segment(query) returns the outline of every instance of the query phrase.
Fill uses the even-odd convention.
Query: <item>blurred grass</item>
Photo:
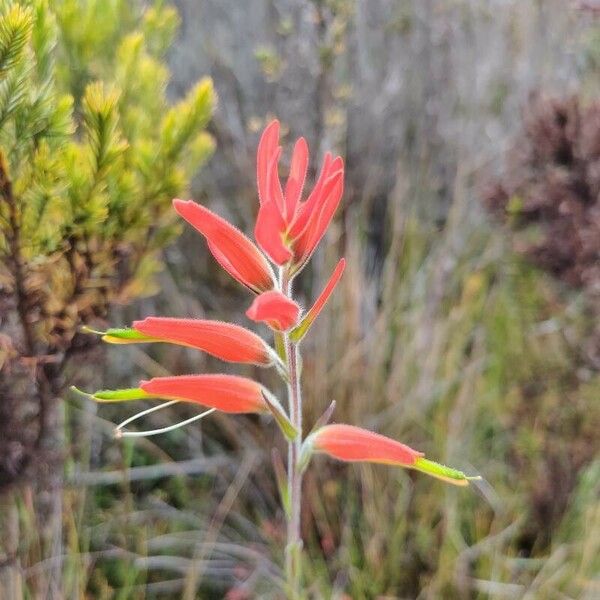
[[[414,216],[414,207],[396,198],[396,215],[389,215],[391,238],[380,290],[361,277],[364,268],[351,260],[344,298],[337,297],[339,312],[311,349],[316,355],[305,375],[318,394],[309,398],[322,409],[331,396],[338,400],[337,419],[371,426],[425,451],[431,457],[485,477],[476,494],[442,487],[436,482],[379,467],[337,468],[338,482],[321,463],[313,468],[305,484],[315,517],[313,551],[326,554],[329,560],[309,580],[335,575],[351,598],[400,597],[444,598],[469,596],[523,598],[594,597],[598,592],[599,481],[598,443],[600,378],[585,367],[578,352],[576,330],[585,326],[586,317],[548,280],[512,255],[498,233],[489,229],[470,203],[457,193],[446,225],[438,230]],[[372,314],[371,320],[348,323],[338,315],[349,314],[358,302],[357,314]]]

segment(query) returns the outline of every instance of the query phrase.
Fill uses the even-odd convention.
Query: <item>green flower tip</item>
[[[70,390],[82,396],[93,400],[97,402],[114,402],[134,400],[142,399],[150,397],[149,394],[140,388],[134,388],[114,390],[100,390],[93,393],[88,393],[81,390],[74,386],[71,386]]]
[[[418,457],[412,467],[412,468],[446,482],[458,486],[468,486],[471,481],[482,480],[481,476],[467,476],[461,471],[448,467],[422,457]]]
[[[109,343],[122,344],[153,341],[153,338],[151,338],[133,328],[110,328],[105,331],[95,330],[87,326],[83,326],[79,329],[85,333],[89,333],[101,336],[103,341]]]

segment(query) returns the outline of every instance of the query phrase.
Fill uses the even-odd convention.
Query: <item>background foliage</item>
[[[18,483],[32,481],[33,516],[41,521],[37,559],[52,556],[61,546],[61,460],[65,458],[65,435],[59,402],[68,383],[89,373],[93,363],[90,341],[77,332],[80,326],[105,316],[110,306],[154,291],[153,276],[158,269],[157,252],[176,236],[169,201],[184,190],[194,172],[213,150],[212,138],[204,132],[214,101],[211,80],[201,80],[175,105],[166,100],[169,71],[162,60],[179,24],[176,11],[159,3],[145,8],[131,2],[4,0],[0,5],[0,321],[0,366],[3,375],[0,384],[0,484],[5,502],[3,520],[6,564],[13,568],[33,548],[20,536],[15,502],[22,501],[20,489],[9,495]],[[50,579],[42,578],[51,596],[61,595],[61,568],[52,567]],[[21,580],[9,567],[6,576],[8,597],[21,597]]]
[[[341,249],[349,266],[328,310],[306,340],[304,374],[309,424],[335,398],[337,419],[377,429],[442,460],[486,477],[476,493],[444,488],[435,482],[382,467],[349,467],[316,460],[306,479],[305,531],[309,596],[316,598],[594,598],[599,591],[600,554],[599,382],[594,330],[597,325],[596,286],[558,278],[531,265],[531,249],[543,244],[556,251],[551,228],[561,223],[579,234],[597,225],[597,125],[597,110],[600,25],[593,13],[561,0],[540,2],[329,0],[296,3],[288,0],[179,0],[180,34],[167,56],[173,70],[170,91],[179,97],[198,76],[211,75],[221,100],[209,128],[216,141],[215,156],[195,181],[194,196],[250,231],[256,203],[253,160],[259,130],[270,115],[278,115],[289,129],[286,142],[305,134],[315,159],[331,147],[346,156],[347,189],[336,226],[299,285],[308,302],[330,272]],[[51,548],[41,548],[34,507],[26,494],[11,497],[20,544],[11,564],[27,594],[52,590],[57,596],[215,598],[278,597],[283,521],[269,467],[273,430],[255,419],[216,418],[163,437],[124,443],[113,440],[111,420],[123,419],[122,410],[101,409],[67,398],[63,420],[66,473],[59,497],[60,528],[54,528]],[[147,111],[166,79],[139,62],[125,69],[137,46],[125,32],[142,29],[145,51],[156,59],[174,31],[175,13],[165,7],[140,13],[130,2],[58,2],[61,27],[55,55],[55,85],[75,98],[74,124],[83,123],[87,83],[97,78],[120,88],[117,146],[141,130],[152,140],[135,152],[157,183],[175,172],[146,157],[166,142],[155,142],[163,110]],[[141,315],[205,316],[243,322],[244,292],[218,271],[195,234],[187,232],[165,251],[158,294],[112,311],[109,321],[117,326]],[[96,364],[107,386],[129,385],[135,376],[223,369],[223,365],[184,349],[116,349]],[[591,254],[567,253],[565,264],[592,272],[598,249],[590,236]],[[556,189],[556,177],[568,184],[568,193],[544,194],[539,212],[527,209],[540,190]],[[164,426],[189,408],[156,415],[148,425]],[[565,164],[556,153],[564,140],[578,158]],[[502,189],[492,219],[482,207]],[[561,220],[564,197],[580,213]],[[122,199],[140,184],[113,184]],[[135,246],[137,225],[122,221]],[[122,148],[109,173],[128,155]],[[80,124],[77,144],[86,139]]]

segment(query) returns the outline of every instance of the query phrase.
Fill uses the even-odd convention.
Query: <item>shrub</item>
[[[19,480],[44,448],[56,400],[69,382],[69,365],[77,355],[79,368],[89,363],[90,338],[77,333],[80,326],[105,315],[111,305],[152,291],[152,275],[158,268],[157,254],[177,231],[169,210],[171,198],[185,189],[193,173],[212,151],[212,138],[204,131],[214,104],[213,86],[208,78],[197,83],[178,104],[170,105],[166,95],[169,73],[163,59],[179,23],[176,11],[159,3],[142,11],[139,4],[123,0],[107,3],[90,0],[24,1],[0,1],[0,253],[0,368],[3,372],[0,387],[0,486]]]

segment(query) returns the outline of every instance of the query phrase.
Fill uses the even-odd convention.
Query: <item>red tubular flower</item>
[[[300,308],[297,303],[292,300],[278,291],[272,290],[261,294],[255,298],[252,304],[246,313],[249,318],[257,322],[263,322],[269,325],[273,329],[279,331],[286,331],[292,327],[297,323],[300,312]]]
[[[257,335],[249,330],[237,325],[219,321],[155,317],[148,317],[143,320],[134,321],[133,329],[147,336],[149,340],[141,340],[131,339],[132,342],[141,341],[157,341],[168,342],[198,349],[208,353],[222,360],[231,362],[256,364],[268,366],[272,364],[274,360],[272,351],[266,343]]]
[[[140,382],[140,389],[150,397],[184,401],[196,403],[228,413],[267,413],[271,411],[265,402],[263,395],[264,390],[260,384],[254,381],[243,377],[223,374],[197,375],[159,377]]]
[[[478,476],[467,476],[461,471],[424,458],[424,454],[388,437],[360,428],[348,425],[338,424],[324,426],[317,430],[307,438],[304,444],[300,461],[304,468],[308,463],[312,452],[321,452],[340,460],[351,462],[364,462],[379,463],[404,467],[419,471],[448,483],[458,486],[467,486],[472,481],[482,479]]]
[[[312,446],[315,451],[324,453],[342,461],[357,462],[369,462],[410,467],[414,466],[418,458],[424,456],[422,453],[383,435],[350,425],[339,424],[325,425],[312,436]]]
[[[340,157],[333,159],[330,153],[326,155],[322,169],[314,188],[305,202],[300,201],[308,164],[308,148],[305,140],[301,137],[295,144],[290,167],[290,171],[284,193],[278,176],[278,163],[281,152],[279,145],[279,123],[276,119],[270,123],[264,131],[259,144],[257,158],[257,179],[260,202],[260,207],[255,228],[255,237],[259,246],[277,265],[284,265],[292,261],[292,272],[297,273],[305,265],[328,227],[339,204],[343,191],[343,163]]]
[[[177,212],[206,238],[209,249],[219,264],[234,278],[254,292],[259,293],[273,288],[273,274],[268,262],[260,251],[242,232],[222,218],[204,207],[192,201],[184,201],[176,198],[172,203]]]

